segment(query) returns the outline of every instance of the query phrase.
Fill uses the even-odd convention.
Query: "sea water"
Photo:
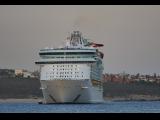
[[[107,101],[107,102],[100,104],[47,104],[29,103],[0,103],[0,113],[160,113],[160,101],[121,101],[117,102]]]

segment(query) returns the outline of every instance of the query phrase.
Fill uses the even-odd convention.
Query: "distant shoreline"
[[[15,98],[8,98],[6,99],[0,99],[0,103],[37,103],[41,100],[43,99],[41,98],[36,99],[30,98],[19,99]]]
[[[107,101],[107,100],[112,101],[160,101],[160,96],[156,96],[146,95],[131,95],[124,97],[125,96],[121,97],[104,97],[104,100]]]
[[[160,97],[156,96],[142,95],[131,95],[127,97],[104,97],[104,100],[107,101],[111,101],[115,102],[118,101],[116,102],[121,101],[125,101],[123,102],[128,101],[160,101]],[[2,99],[1,97],[0,102],[1,103],[38,103],[38,102],[43,100],[43,98],[35,98],[37,99],[33,98],[26,98],[22,99],[16,98],[8,98],[4,99],[4,98]]]

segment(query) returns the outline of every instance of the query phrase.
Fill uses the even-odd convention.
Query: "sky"
[[[156,5],[143,5],[99,5],[31,5],[2,5],[0,8],[0,68],[17,69],[26,69],[32,71],[39,69],[39,67],[35,65],[35,61],[39,59],[38,53],[40,49],[47,47],[57,47],[62,45],[73,30],[77,30],[81,31],[84,37],[88,38],[92,41],[104,44],[104,47],[100,49],[104,54],[104,73],[120,73],[124,72],[132,74],[140,73],[145,74],[160,73],[160,6]]]

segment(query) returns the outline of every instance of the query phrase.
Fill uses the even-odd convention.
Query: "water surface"
[[[6,113],[10,112],[15,113],[160,113],[160,101],[125,101],[113,102],[107,101],[107,102],[100,104],[47,104],[47,105],[35,103],[0,103],[0,113]]]

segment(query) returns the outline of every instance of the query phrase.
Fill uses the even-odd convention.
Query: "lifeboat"
[[[92,42],[89,44],[94,47],[103,47],[105,45],[101,44],[100,44]]]

